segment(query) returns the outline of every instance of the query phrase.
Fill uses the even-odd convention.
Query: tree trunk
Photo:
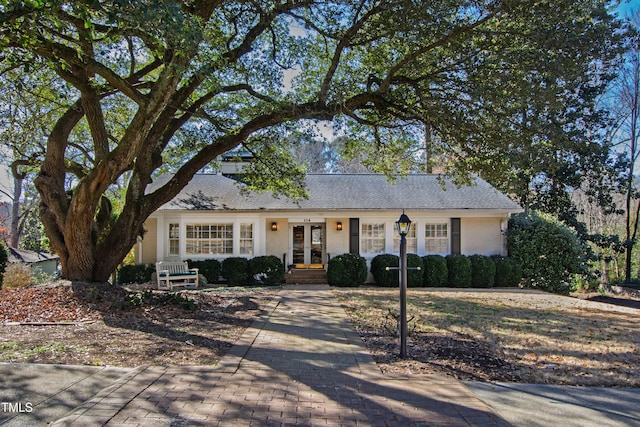
[[[21,197],[22,189],[23,178],[19,176],[14,175],[14,189],[12,211],[9,238],[9,246],[13,248],[18,248],[20,233],[19,233]]]

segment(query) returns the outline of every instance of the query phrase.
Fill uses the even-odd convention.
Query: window
[[[240,254],[245,254],[252,255],[254,250],[253,245],[253,224],[240,224],[240,243],[239,241],[240,248]]]
[[[188,224],[186,227],[186,254],[233,254],[233,224]]]
[[[417,246],[416,227],[416,223],[411,223],[410,228],[406,236],[407,249],[407,253],[417,253]],[[394,237],[394,252],[399,252],[400,237],[396,230]]]
[[[363,253],[384,253],[385,249],[385,224],[362,224],[362,237],[361,235],[362,242],[361,249]]]
[[[425,249],[426,253],[444,254],[448,253],[448,225],[445,223],[441,224],[426,224],[425,233]]]
[[[180,248],[179,229],[179,224],[171,223],[173,224],[169,224],[169,255],[179,255]]]

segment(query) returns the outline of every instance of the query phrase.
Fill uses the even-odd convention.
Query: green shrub
[[[356,254],[347,253],[331,258],[328,263],[327,276],[329,285],[343,287],[357,287],[365,283],[367,276],[367,267],[366,260],[362,257]]]
[[[446,286],[448,283],[448,274],[447,263],[444,257],[440,255],[428,255],[423,258],[423,285],[427,287],[437,287]]]
[[[487,256],[477,254],[469,257],[472,269],[472,286],[479,288],[489,288],[494,287],[496,270],[495,264],[491,258]]]
[[[280,285],[284,280],[284,267],[282,262],[277,256],[259,256],[249,260],[249,270],[254,282],[253,283],[270,286]]]
[[[495,281],[494,286],[499,287],[518,287],[522,279],[522,268],[519,262],[511,258],[500,256],[493,256],[492,258],[496,267]]]
[[[399,286],[399,272],[395,269],[386,271],[386,267],[395,268],[399,267],[399,258],[397,255],[387,254],[382,254],[374,257],[371,262],[371,274],[372,272],[376,285],[384,287],[395,287]]]
[[[143,283],[150,283],[155,272],[155,266],[152,264],[137,264],[133,265],[124,265],[118,270],[117,279],[118,284]]]
[[[408,267],[407,276],[407,287],[421,287],[423,284],[423,264],[422,257],[416,254],[407,254],[407,269]]]
[[[382,254],[373,258],[371,265],[371,271],[378,286],[389,287],[398,287],[400,274],[399,269],[399,256],[391,254]],[[407,275],[407,287],[418,287],[422,286],[422,258],[415,254],[407,254],[407,268],[415,268],[415,270],[408,270]],[[387,267],[392,268],[387,271]]]
[[[587,249],[572,230],[550,217],[529,212],[512,216],[507,234],[507,246],[510,256],[521,263],[524,278],[529,286],[552,292],[564,294],[569,293],[572,288],[572,275],[585,273],[585,256]]]
[[[222,270],[222,275],[227,282],[228,286],[242,286],[250,283],[250,277],[249,262],[247,258],[241,257],[230,257],[223,260],[221,264]]]
[[[187,260],[189,268],[198,268],[198,273],[204,276],[206,283],[211,284],[216,283],[220,281],[221,269],[221,265],[219,261],[215,259],[197,260],[191,260]]]
[[[8,262],[8,252],[6,246],[2,243],[0,241],[0,287],[2,286],[5,269]]]
[[[448,285],[457,288],[466,288],[472,286],[472,276],[471,263],[468,257],[457,254],[455,255],[450,255],[446,256],[448,275]]]

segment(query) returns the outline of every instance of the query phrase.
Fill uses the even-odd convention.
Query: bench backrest
[[[188,271],[188,266],[187,262],[181,262],[161,261],[156,263],[156,267],[158,272],[161,270],[168,270],[170,274],[180,273]]]

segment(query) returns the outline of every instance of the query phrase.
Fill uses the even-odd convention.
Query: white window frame
[[[185,254],[188,256],[206,256],[210,255],[227,256],[234,254],[234,224],[231,222],[206,223],[201,222],[197,223],[185,223]],[[192,250],[195,246],[199,250]]]
[[[417,253],[417,224],[414,222],[412,222],[406,236],[406,245],[407,253]],[[396,230],[394,234],[393,245],[393,253],[399,253],[400,241],[400,237]]]
[[[255,249],[255,227],[253,223],[243,222],[239,224],[239,231],[238,235],[239,237],[238,250],[240,255],[254,255]],[[251,234],[247,236],[247,230]]]
[[[167,250],[169,256],[180,256],[180,226],[179,222],[170,222],[168,225],[168,246]]]
[[[450,247],[450,224],[447,222],[433,222],[425,224],[424,239],[424,249],[426,254],[436,254],[445,255],[449,253]]]
[[[386,250],[386,225],[384,222],[378,223],[367,223],[363,222],[360,227],[361,231],[360,240],[360,246],[362,254],[383,254]]]

